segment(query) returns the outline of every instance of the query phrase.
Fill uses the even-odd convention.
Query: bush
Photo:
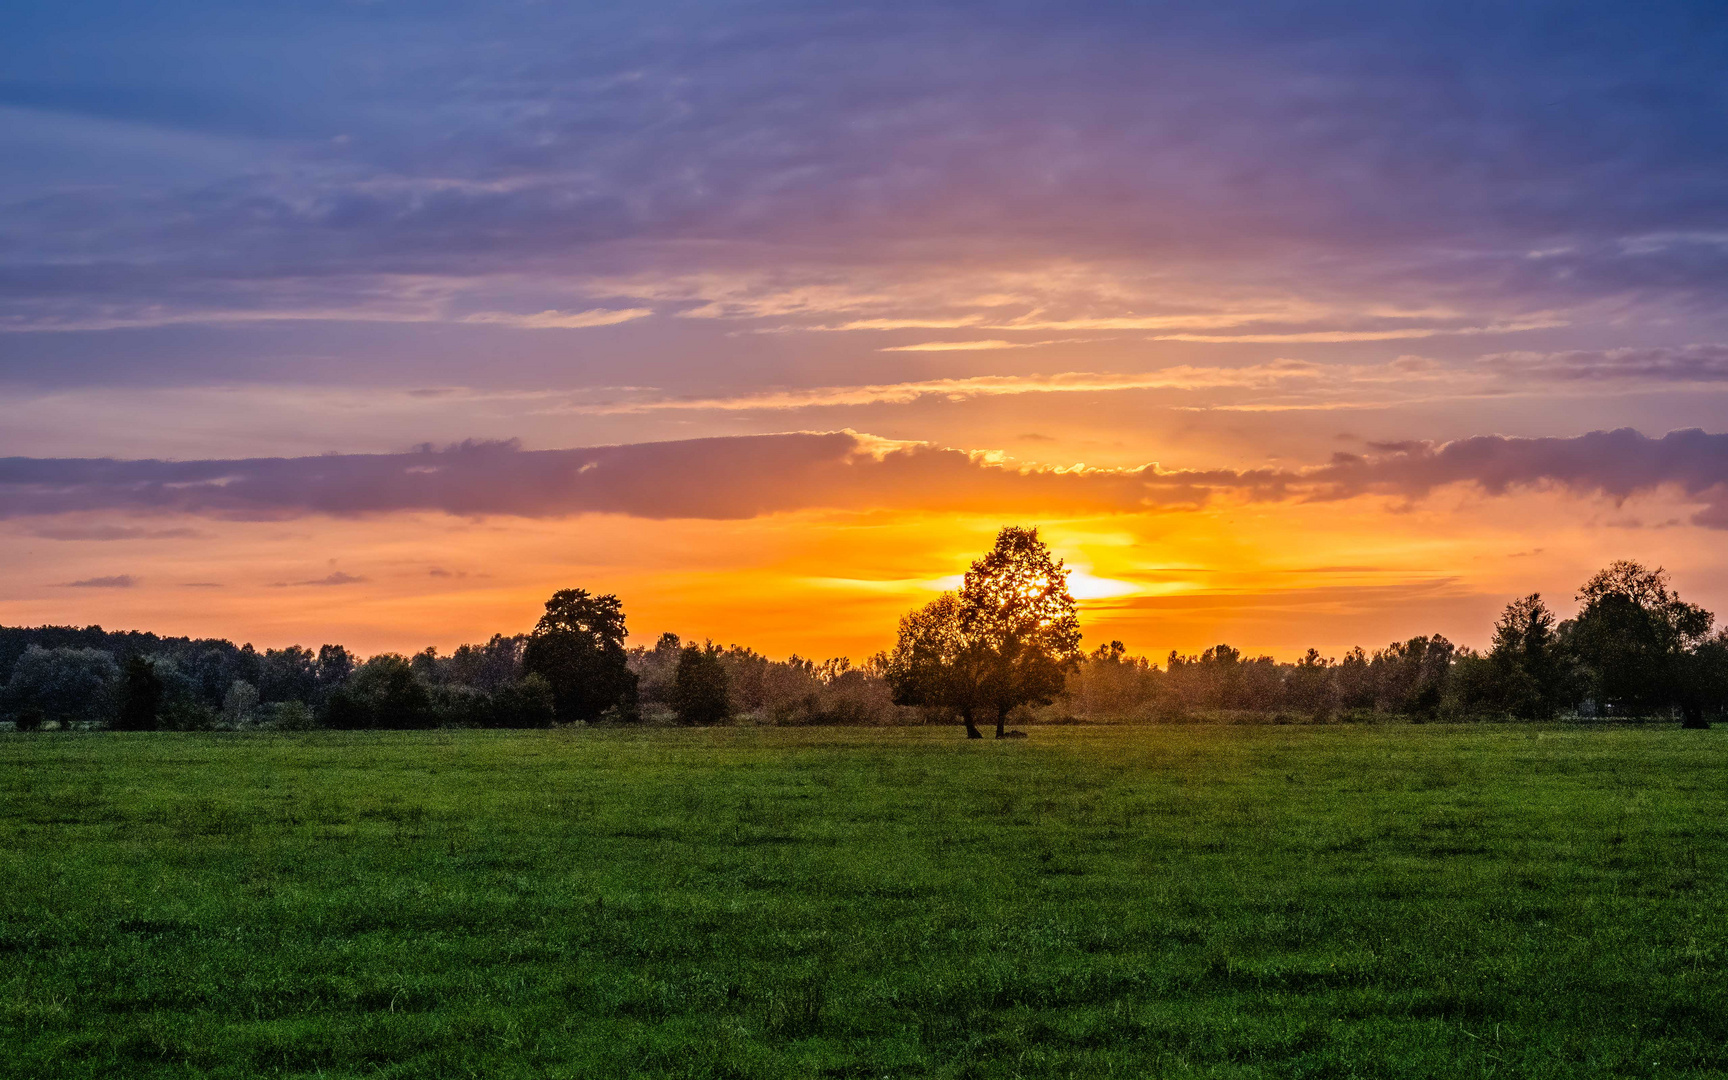
[[[261,710],[264,726],[280,731],[305,731],[318,729],[320,726],[314,713],[305,703],[297,701],[286,701],[269,704]]]
[[[521,680],[501,686],[492,694],[491,709],[491,726],[503,728],[543,728],[553,726],[556,718],[553,688],[547,680],[538,674],[531,674]]]

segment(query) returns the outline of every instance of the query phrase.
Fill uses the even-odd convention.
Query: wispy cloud
[[[50,524],[31,529],[31,535],[42,538],[63,541],[83,541],[110,542],[143,539],[180,539],[197,538],[205,535],[197,530],[184,527],[157,529],[109,524],[80,525],[76,524]]]
[[[1680,384],[1718,384],[1728,382],[1728,344],[1696,344],[1684,346],[1548,353],[1514,352],[1496,354],[1481,358],[1484,368],[1509,379],[1577,383],[1638,383],[1658,389]]]
[[[654,311],[650,308],[606,309],[599,308],[576,312],[547,310],[532,314],[516,314],[504,312],[477,312],[460,318],[463,323],[496,325],[522,329],[575,329],[617,325],[650,316]]]
[[[63,583],[60,587],[73,588],[116,589],[127,589],[135,587],[139,584],[139,579],[129,574],[95,577]]]
[[[783,410],[879,404],[903,404],[927,397],[965,398],[1048,393],[1090,393],[1152,389],[1190,389],[1228,387],[1266,387],[1292,380],[1312,380],[1326,372],[1319,364],[1281,359],[1268,364],[1228,367],[1173,366],[1146,373],[1112,374],[1073,372],[1049,375],[983,376],[921,380],[868,385],[791,388],[725,397],[641,399],[604,404],[574,404],[570,410],[593,413],[634,413],[666,410],[719,411]]]
[[[929,342],[888,347],[877,350],[883,352],[937,352],[960,351],[983,351],[1037,347],[1055,343],[1050,341],[1022,342],[1012,342],[1004,340],[973,340],[975,341]]]
[[[289,582],[281,582],[273,583],[273,587],[334,586],[342,586],[361,583],[367,581],[366,577],[351,575],[340,571],[336,571],[322,578]]]
[[[1446,335],[1466,336],[1522,332],[1568,325],[1563,320],[1531,320],[1481,326],[1396,328],[1376,330],[1338,330],[1256,334],[1212,335],[1183,333],[1158,335],[1154,340],[1219,343],[1346,343],[1428,338]]]

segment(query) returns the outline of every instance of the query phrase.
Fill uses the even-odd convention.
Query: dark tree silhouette
[[[1681,659],[1678,697],[1682,715],[1682,726],[1691,729],[1708,729],[1712,714],[1720,716],[1728,704],[1728,630],[1724,630],[1708,640],[1701,643],[1689,654]]]
[[[165,687],[153,664],[142,656],[133,655],[124,666],[120,708],[114,725],[118,730],[137,731],[154,731],[159,725],[159,716],[165,692]]]
[[[615,595],[593,596],[583,589],[558,590],[546,603],[546,610],[529,637],[522,654],[523,673],[540,675],[551,685],[559,721],[593,721],[613,707],[628,709],[636,703],[637,677],[628,667],[624,641],[626,635],[625,618],[619,601]]]
[[[970,643],[986,652],[985,677],[979,689],[981,701],[995,713],[997,738],[1003,737],[1007,713],[1020,705],[1046,705],[1064,690],[1066,674],[1078,660],[1080,635],[1075,602],[1067,587],[1068,572],[1039,538],[1037,530],[1011,526],[1000,530],[993,548],[969,568],[959,594],[961,627]]]
[[[692,644],[682,649],[671,689],[670,703],[680,722],[687,725],[713,724],[725,721],[732,714],[728,676],[720,658],[721,649],[711,644],[702,647]]]
[[[1496,625],[1493,642],[1488,656],[1498,705],[1514,715],[1528,719],[1543,719],[1553,715],[1559,703],[1561,666],[1557,653],[1556,620],[1538,595],[1534,593],[1508,604]]]
[[[974,723],[977,715],[994,715],[997,738],[1004,737],[1007,713],[1019,706],[1047,704],[1064,691],[1066,676],[1078,660],[1079,630],[1075,603],[1067,587],[1067,572],[1038,537],[1037,530],[1012,526],[1001,529],[991,550],[970,566],[958,595],[944,597],[902,619],[897,646],[886,662],[887,674],[897,702],[940,708],[960,715],[970,738],[981,737]]]
[[[980,691],[986,680],[988,653],[968,636],[961,625],[959,596],[947,592],[929,604],[902,617],[895,647],[886,659],[883,671],[897,705],[931,708],[960,717],[969,738],[982,738],[974,719],[984,703]]]
[[[1577,618],[1566,625],[1565,644],[1586,669],[1593,694],[1608,710],[1625,715],[1640,715],[1669,708],[1680,703],[1679,689],[1685,677],[1686,653],[1707,638],[1714,617],[1710,612],[1682,600],[1668,588],[1668,575],[1661,567],[1652,570],[1632,561],[1621,559],[1600,572],[1582,586],[1577,597],[1585,605]]]

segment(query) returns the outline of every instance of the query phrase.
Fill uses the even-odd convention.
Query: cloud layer
[[[22,22],[0,45],[0,113],[18,142],[0,173],[0,329],[79,330],[327,321],[551,330],[623,325],[674,296],[673,313],[731,319],[779,314],[842,325],[1162,328],[1169,340],[1245,344],[1374,342],[1531,325],[1530,312],[1612,301],[1694,313],[1720,309],[1728,266],[1728,145],[1714,121],[1728,105],[1728,18],[1717,4],[1664,0],[1635,5],[1534,2],[1510,10],[1411,2],[1171,3],[884,4],[836,8],[785,3],[527,5],[502,18],[486,5],[286,9],[241,25],[215,0],[160,5],[147,20],[112,0]],[[1395,327],[1371,316],[1368,294],[1459,306],[1456,319]],[[1267,312],[1331,306],[1335,317],[1268,326]],[[916,304],[879,303],[882,282],[918,281]],[[1245,319],[1221,323],[1204,298],[1241,300]],[[1116,284],[1075,290],[1070,271]],[[984,280],[1007,270],[1021,275],[1016,288]]]
[[[1382,444],[1366,455],[1341,454],[1328,464],[1307,469],[1213,470],[1018,468],[989,456],[844,432],[785,434],[528,452],[509,444],[481,443],[404,454],[175,462],[0,458],[0,516],[19,517],[95,511],[270,519],[316,514],[351,516],[408,512],[539,517],[606,513],[648,518],[737,519],[810,508],[863,509],[881,507],[1008,514],[1125,513],[1203,504],[1210,499],[1340,499],[1375,493],[1418,498],[1448,484],[1470,484],[1492,496],[1542,484],[1619,500],[1667,487],[1708,505],[1693,519],[1700,525],[1728,529],[1728,435],[1686,429],[1655,438],[1625,428],[1570,438],[1475,437],[1451,442]],[[312,584],[346,584],[346,575],[336,574]]]

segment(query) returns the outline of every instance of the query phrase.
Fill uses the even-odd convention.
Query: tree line
[[[651,646],[630,646],[619,598],[571,588],[554,593],[531,631],[461,646],[452,653],[381,654],[362,661],[338,644],[257,651],[249,644],[68,627],[0,628],[0,717],[19,729],[96,727],[124,730],[504,728],[580,723],[888,724],[950,722],[981,739],[981,722],[1008,738],[1010,721],[1170,721],[1227,716],[1321,720],[1402,716],[1420,719],[1599,717],[1678,717],[1686,727],[1704,727],[1728,710],[1728,631],[1712,633],[1713,615],[1674,593],[1665,570],[1616,561],[1580,586],[1578,615],[1561,622],[1537,593],[1515,600],[1501,614],[1486,653],[1458,647],[1437,633],[1331,659],[1312,649],[1294,664],[1220,645],[1189,656],[1172,651],[1161,666],[1112,642],[1085,652],[1066,570],[1033,529],[1008,527],[968,570],[961,586],[901,618],[894,647],[855,667],[847,658],[772,660],[747,648],[662,636]]]

